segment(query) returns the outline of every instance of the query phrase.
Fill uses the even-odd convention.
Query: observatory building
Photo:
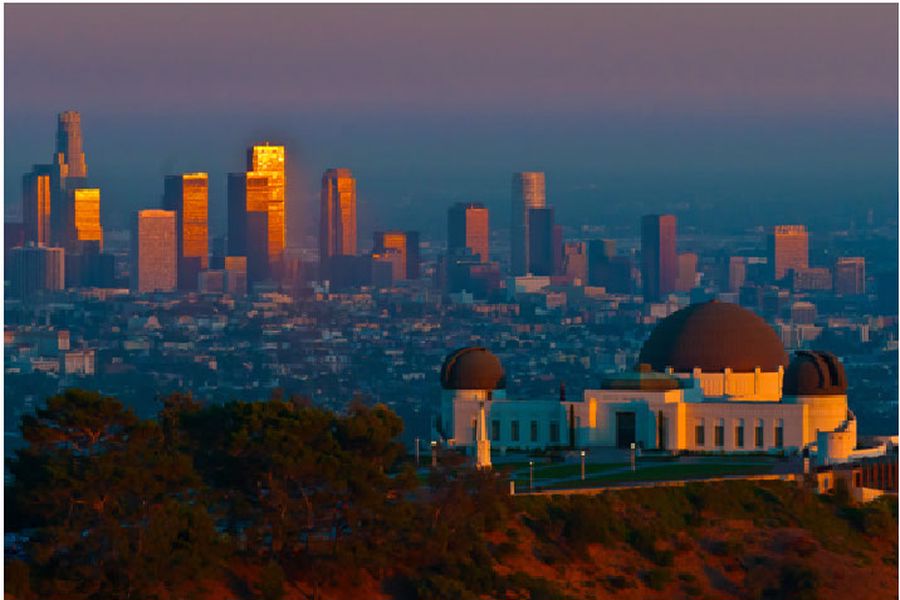
[[[471,347],[453,351],[445,360],[440,374],[443,393],[439,415],[435,419],[434,435],[450,446],[474,448],[480,433],[484,431],[494,449],[584,448],[601,446],[627,448],[633,443],[647,449],[733,453],[750,452],[794,453],[809,449],[821,464],[844,462],[872,454],[876,450],[856,450],[856,420],[847,403],[847,382],[843,366],[836,356],[825,352],[797,351],[790,361],[776,332],[760,317],[738,305],[713,301],[689,306],[660,321],[642,347],[636,369],[602,378],[597,388],[585,389],[582,399],[568,401],[562,389],[558,399],[511,398],[507,394],[505,373],[499,358],[484,348]]]

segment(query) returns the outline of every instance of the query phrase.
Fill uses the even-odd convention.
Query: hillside
[[[157,421],[138,419],[113,398],[74,391],[53,398],[22,426],[29,444],[8,463],[14,482],[6,488],[6,526],[20,541],[6,543],[6,597],[31,599],[303,599],[316,598],[477,599],[684,598],[799,599],[852,597],[856,600],[897,598],[897,500],[889,496],[865,506],[851,506],[845,493],[824,497],[790,483],[736,481],[608,492],[594,496],[509,496],[505,474],[474,471],[461,455],[442,454],[438,468],[415,470],[396,441],[403,423],[385,407],[354,406],[345,416],[283,400],[202,407],[185,397],[169,397]]]

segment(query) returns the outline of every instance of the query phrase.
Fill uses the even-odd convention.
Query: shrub
[[[257,585],[257,589],[262,600],[281,600],[284,596],[284,573],[281,567],[274,561],[270,561],[262,570],[259,581]]]
[[[647,572],[646,577],[646,583],[651,589],[658,590],[662,590],[672,579],[672,573],[670,569],[666,568],[654,568]]]

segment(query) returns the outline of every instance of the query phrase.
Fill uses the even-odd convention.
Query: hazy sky
[[[242,168],[243,147],[259,138],[286,143],[289,155],[289,219],[293,236],[316,227],[318,178],[325,167],[348,166],[358,175],[362,232],[379,227],[442,229],[444,210],[454,200],[480,200],[490,205],[494,225],[506,225],[510,174],[515,170],[546,170],[549,197],[564,224],[617,222],[649,210],[682,210],[686,220],[747,223],[853,214],[873,206],[883,218],[895,218],[897,190],[897,5],[888,5],[200,5],[5,5],[5,190],[9,213],[21,194],[21,175],[31,163],[50,162],[57,111],[81,110],[89,173],[102,190],[106,226],[124,226],[132,210],[158,204],[163,175],[185,170],[208,170],[211,177],[211,211],[218,226],[224,222],[224,173]]]

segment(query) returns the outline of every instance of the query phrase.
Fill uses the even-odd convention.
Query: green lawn
[[[551,465],[540,468],[536,467],[534,473],[534,486],[549,489],[560,489],[578,487],[587,487],[622,482],[647,481],[659,481],[714,477],[730,475],[746,475],[771,473],[773,463],[765,462],[724,462],[718,461],[713,463],[695,463],[639,464],[635,473],[628,470],[612,473],[608,472],[627,468],[628,463],[586,465],[586,479],[582,482],[578,477],[580,470],[580,464]],[[516,489],[527,490],[529,483],[529,474],[527,468],[515,472]],[[563,481],[554,480],[569,478]]]
[[[771,473],[772,469],[771,465],[765,464],[681,464],[657,465],[640,468],[635,472],[629,471],[596,476],[588,478],[584,481],[578,480],[562,482],[547,487],[556,488],[586,487],[611,483],[645,481],[661,481],[700,478],[706,478],[733,475],[750,475]],[[536,479],[535,485],[541,485]]]

